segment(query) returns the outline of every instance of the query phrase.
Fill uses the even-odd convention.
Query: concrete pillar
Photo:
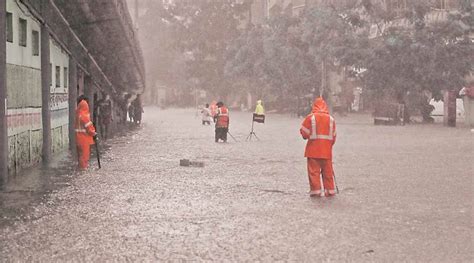
[[[68,91],[69,119],[69,148],[75,157],[76,150],[75,131],[75,114],[77,102],[77,86],[78,82],[77,65],[76,61],[70,56],[69,63],[69,77],[68,75],[69,83]]]
[[[47,26],[43,24],[41,28],[41,71],[42,93],[42,117],[43,141],[42,156],[43,164],[48,164],[51,160],[51,148],[52,144],[51,129],[51,122],[50,99],[51,68],[50,61],[50,36],[49,31]]]
[[[0,8],[0,30],[3,34],[0,34],[0,187],[7,181],[8,171],[8,149],[7,118],[6,114],[7,106],[7,96],[6,73],[6,22],[6,1],[1,1]]]
[[[94,85],[91,77],[89,76],[85,76],[84,79],[84,95],[87,96],[87,97],[89,101],[89,107],[91,115],[90,117],[92,121],[94,116],[93,117],[94,101]]]

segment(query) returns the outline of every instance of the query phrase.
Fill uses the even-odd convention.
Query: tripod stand
[[[254,122],[255,122],[253,118],[252,123],[252,127],[250,132],[246,139],[246,141],[251,141],[253,136],[254,137],[259,141],[260,140],[254,131]]]

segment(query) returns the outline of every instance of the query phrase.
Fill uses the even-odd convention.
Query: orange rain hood
[[[87,102],[85,101],[87,100],[81,100],[78,105],[77,111],[78,113],[78,115],[89,114],[89,106]]]
[[[326,103],[323,98],[319,97],[317,98],[316,98],[313,104],[312,112],[314,113],[319,112],[324,113],[328,113],[328,108]]]

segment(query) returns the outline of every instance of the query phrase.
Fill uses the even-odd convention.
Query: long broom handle
[[[98,142],[95,138],[94,142],[95,140],[95,145],[97,158],[98,164],[99,169],[101,169],[100,154]]]
[[[237,141],[233,135],[228,131],[226,132],[233,138],[236,143]]]
[[[339,194],[339,191],[337,183],[336,176],[334,171],[334,167],[333,170],[333,175],[334,181],[336,188],[337,194]]]

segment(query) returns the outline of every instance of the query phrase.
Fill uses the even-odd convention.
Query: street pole
[[[139,5],[138,0],[135,0],[135,26],[137,31],[138,31],[139,23],[138,24],[139,12]]]
[[[68,95],[69,117],[68,132],[69,130],[69,148],[73,155],[76,156],[76,152],[75,129],[75,117],[77,94],[77,66],[76,62],[72,56],[70,56],[69,61],[69,74],[68,78],[69,80]]]
[[[325,73],[326,69],[325,64],[324,58],[321,63],[321,84],[319,97],[323,97],[325,89],[326,81],[326,77]]]
[[[84,79],[84,94],[89,100],[89,107],[91,116],[90,117],[92,121],[94,118],[93,114],[94,115],[93,111],[94,107],[94,85],[91,77],[86,75]]]
[[[8,132],[7,119],[7,96],[6,73],[6,8],[6,1],[2,1],[0,5],[0,29],[2,33],[0,36],[0,188],[7,181],[8,175],[8,137],[7,130]]]
[[[455,127],[456,125],[456,92],[453,90],[448,90],[450,91],[446,91],[444,98],[444,125],[450,127]]]
[[[196,113],[196,117],[198,117],[198,96],[197,87],[195,84],[195,105]]]
[[[249,8],[248,13],[248,23],[247,28],[249,29],[252,23],[252,18],[253,20],[252,13],[252,6],[254,3],[254,1],[253,0],[249,0],[248,4]]]
[[[48,164],[51,160],[51,147],[52,143],[51,130],[51,122],[50,99],[51,69],[50,52],[50,37],[49,30],[46,24],[42,24],[41,29],[41,72],[42,94],[42,119],[43,139],[42,158],[43,164]]]

